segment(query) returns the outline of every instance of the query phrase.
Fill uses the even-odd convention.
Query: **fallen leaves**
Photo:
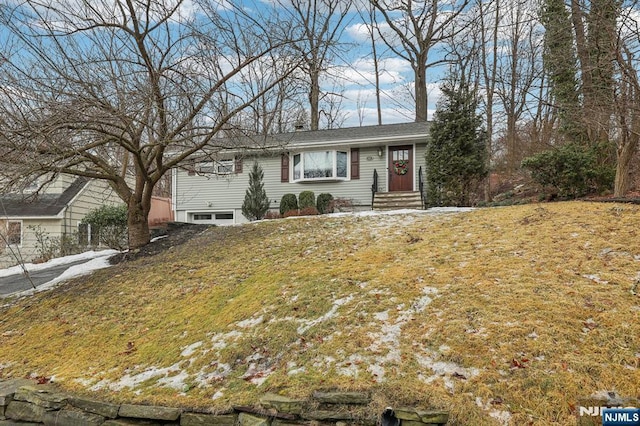
[[[127,344],[126,349],[122,352],[119,354],[124,355],[129,355],[133,353],[137,350],[135,346],[135,343],[131,341],[130,340]]]

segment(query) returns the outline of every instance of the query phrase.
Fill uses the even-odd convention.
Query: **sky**
[[[358,12],[354,10],[348,14],[340,40],[343,47],[342,51],[337,53],[326,76],[321,81],[323,91],[339,93],[342,100],[341,109],[344,120],[340,127],[348,127],[377,124],[374,64],[370,54],[371,46],[369,31],[367,26]],[[381,39],[376,45],[380,56],[381,82],[382,120],[384,124],[414,121],[414,107],[411,93],[413,89],[413,73],[408,62],[390,55]],[[86,13],[98,12],[106,16],[118,16],[119,12],[113,0],[97,0],[91,3],[92,10]],[[429,111],[433,114],[439,93],[437,81],[438,75],[432,74],[428,76],[429,86]],[[180,14],[185,17],[195,13],[195,0],[185,0],[180,10]],[[241,4],[269,4],[277,0],[241,0]],[[81,4],[82,0],[51,0],[51,4]],[[53,14],[43,18],[54,25],[63,20]],[[16,5],[21,3],[17,0],[5,0],[5,5]],[[228,0],[218,0],[220,9],[224,9]],[[174,4],[177,0],[165,0],[164,5]],[[2,45],[2,29],[0,24],[0,45]]]

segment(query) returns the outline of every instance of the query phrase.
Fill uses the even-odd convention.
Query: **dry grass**
[[[224,409],[233,404],[253,404],[267,390],[291,396],[307,396],[316,388],[371,391],[376,405],[418,405],[452,410],[452,424],[477,425],[504,424],[523,425],[574,424],[577,399],[602,390],[613,390],[626,397],[640,397],[640,295],[640,288],[633,289],[640,272],[640,250],[637,233],[640,223],[640,210],[637,206],[574,202],[479,210],[464,214],[301,218],[210,230],[190,243],[157,256],[95,273],[90,279],[80,280],[0,307],[0,377],[49,376],[70,390],[81,392],[91,389],[103,398]]]

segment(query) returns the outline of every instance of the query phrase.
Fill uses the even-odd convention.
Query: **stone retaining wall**
[[[430,411],[413,408],[386,409],[384,413],[363,414],[371,400],[367,394],[352,392],[316,392],[311,400],[293,399],[273,394],[265,394],[257,407],[235,407],[232,412],[225,414],[212,414],[192,412],[180,409],[157,406],[122,404],[113,404],[61,393],[49,385],[33,385],[32,381],[19,379],[0,382],[0,426],[44,425],[49,426],[99,426],[159,425],[202,426],[206,425],[227,426],[283,426],[333,424],[337,426],[360,425],[405,426],[433,426],[447,424],[449,413],[441,411]]]

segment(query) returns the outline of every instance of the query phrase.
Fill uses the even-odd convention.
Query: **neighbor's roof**
[[[64,191],[60,194],[39,194],[32,199],[26,199],[21,195],[8,195],[0,196],[0,218],[56,217],[68,204],[85,186],[89,180],[88,178],[79,177]]]

